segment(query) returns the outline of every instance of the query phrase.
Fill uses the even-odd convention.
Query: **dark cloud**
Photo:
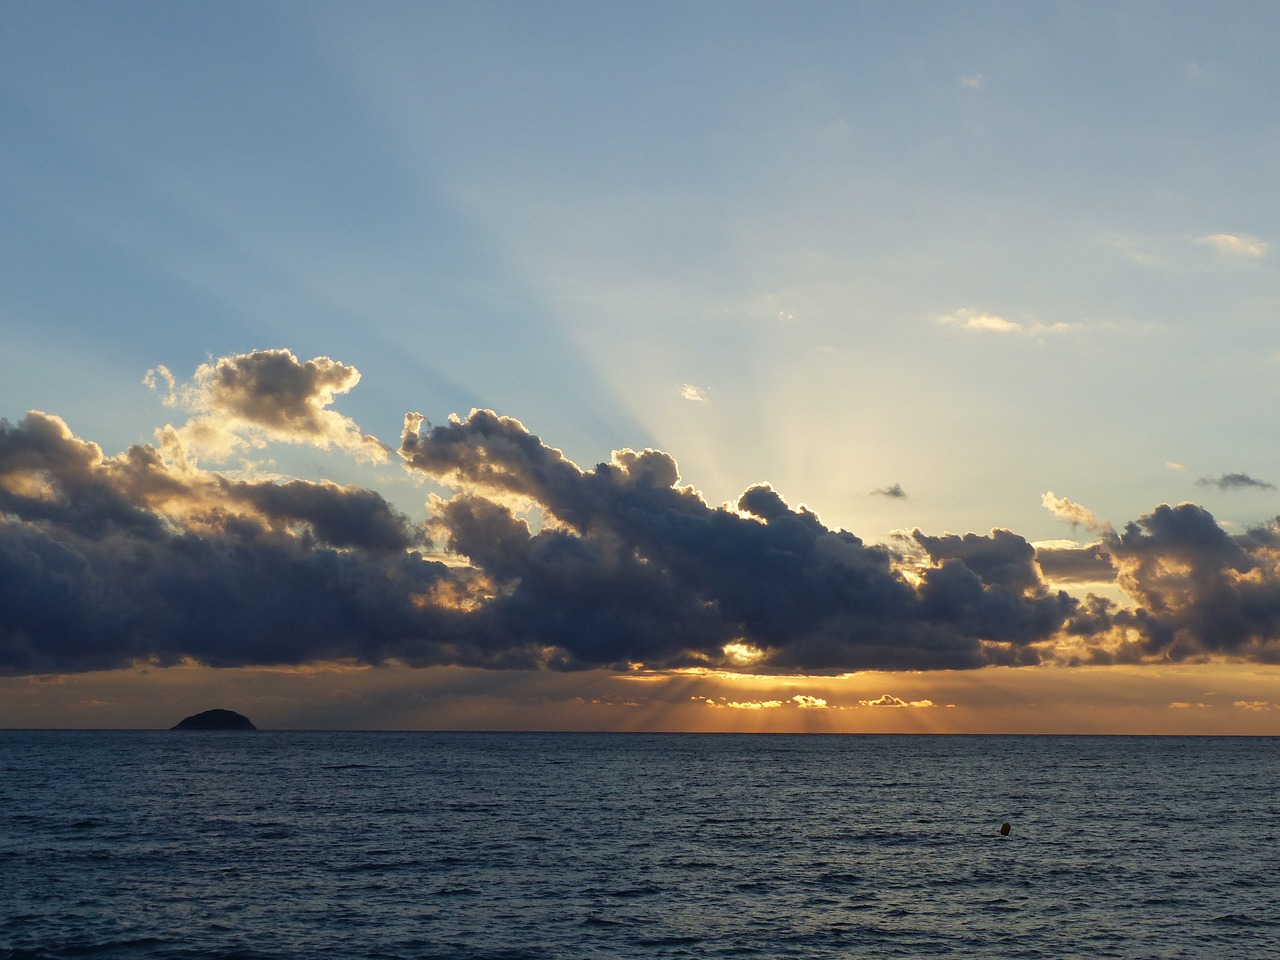
[[[1045,578],[1052,583],[1100,583],[1114,581],[1117,572],[1101,542],[1082,546],[1038,546],[1034,555]]]
[[[377,550],[403,550],[418,546],[429,546],[429,540],[379,494],[373,491],[324,482],[318,483],[296,480],[281,483],[269,482],[232,482],[220,479],[220,486],[229,502],[252,505],[257,512],[276,521],[306,525],[320,542],[337,547],[358,547]]]
[[[471,491],[463,506],[442,513],[451,546],[511,590],[488,607],[517,609],[525,623],[555,625],[537,639],[568,646],[572,664],[586,666],[641,660],[651,666],[724,663],[723,645],[744,642],[764,652],[759,669],[830,671],[866,668],[973,667],[995,662],[1032,662],[1039,658],[1032,645],[1050,638],[1075,603],[1065,594],[1050,594],[1035,577],[1012,584],[976,573],[961,561],[939,564],[913,586],[896,570],[886,549],[868,546],[851,533],[828,528],[814,512],[790,506],[767,485],[748,488],[733,510],[709,506],[693,489],[680,486],[676,462],[662,451],[619,451],[611,462],[583,471],[511,418],[476,410],[466,419],[424,430],[421,417],[408,417],[401,452],[409,467]],[[516,495],[543,508],[555,528],[532,536],[505,512],[486,511],[481,525],[476,504],[485,497]],[[608,596],[609,618],[597,609],[600,596]]]
[[[139,659],[169,665],[189,657],[214,666],[302,663],[333,659],[377,664],[392,659],[423,664],[459,661],[450,642],[465,627],[459,615],[441,607],[414,603],[447,575],[445,568],[414,555],[371,557],[301,546],[298,542],[232,523],[216,534],[186,535],[149,543],[117,540],[62,542],[38,530],[7,523],[0,538],[0,606],[0,668],[11,673],[51,673],[123,666]]]
[[[433,501],[427,533],[371,490],[298,480],[236,479],[202,469],[177,446],[139,445],[109,457],[54,416],[33,412],[16,425],[0,420],[0,673],[40,674],[192,659],[217,666],[332,661],[574,669],[682,668],[824,673],[871,669],[959,669],[1058,661],[1103,663],[1224,657],[1280,661],[1280,520],[1232,537],[1197,505],[1162,506],[1117,531],[1072,501],[1045,495],[1049,509],[1098,533],[1096,545],[1035,548],[1017,533],[900,534],[893,548],[868,544],[759,483],[730,505],[713,506],[681,482],[675,459],[660,451],[618,451],[609,462],[582,469],[513,419],[476,411],[432,428],[417,414],[407,416],[400,452],[407,469],[455,488],[452,498]],[[268,351],[209,364],[198,382],[217,407],[293,438],[319,429],[308,417],[354,378],[351,368]],[[1079,600],[1049,585],[1113,579],[1132,603],[1093,596]],[[262,406],[277,387],[283,412]],[[364,436],[343,420],[345,436]]]
[[[1066,634],[1085,639],[1086,646],[1077,661],[1099,663],[1176,662],[1223,658],[1280,663],[1280,532],[1275,524],[1255,528],[1242,535],[1229,535],[1203,507],[1188,502],[1176,506],[1160,505],[1153,512],[1127,524],[1121,532],[1110,531],[1093,549],[1099,562],[1105,559],[1114,571],[1116,583],[1132,603],[1125,606],[1095,595],[1085,599],[1067,622]],[[1047,571],[1053,566],[1050,551],[1041,561]]]
[[[1198,480],[1196,485],[1203,486],[1214,486],[1221,490],[1226,491],[1252,488],[1259,489],[1273,490],[1277,487],[1272,483],[1256,479],[1244,473],[1227,473],[1217,478],[1206,477]]]
[[[453,577],[446,566],[407,549],[416,541],[410,525],[375,493],[295,481],[273,489],[269,484],[234,484],[213,476],[171,473],[151,447],[137,447],[118,458],[103,458],[96,445],[76,439],[59,419],[34,412],[16,426],[0,419],[0,673],[45,673],[116,667],[141,659],[166,664],[189,658],[216,665],[299,663],[330,658],[379,663],[392,658],[421,663],[466,661],[465,617],[445,604],[428,600]],[[301,532],[276,526],[281,517],[303,527]],[[162,500],[171,512],[160,512],[150,504]]]
[[[1135,610],[1117,612],[1115,622],[1137,633],[1144,655],[1180,660],[1216,654],[1245,655],[1259,659],[1274,659],[1276,638],[1280,638],[1280,573],[1277,568],[1277,555],[1273,548],[1259,546],[1259,536],[1239,538],[1230,537],[1204,508],[1186,502],[1175,507],[1164,505],[1127,526],[1106,545],[1118,572],[1118,584],[1137,605]]]
[[[882,496],[895,499],[903,499],[907,498],[907,494],[898,482],[893,485],[873,490],[869,495],[874,496]]]
[[[64,528],[78,537],[97,539],[116,529],[143,538],[157,537],[163,529],[158,517],[130,497],[127,491],[110,482],[100,447],[76,438],[61,419],[33,411],[16,426],[0,418],[0,516],[7,514]]]
[[[1036,556],[1034,548],[1024,538],[1007,530],[994,529],[988,537],[976,534],[929,536],[917,529],[912,532],[912,538],[925,549],[932,561],[959,560],[985,584],[1000,587],[1022,594],[1029,592],[1043,592],[1043,585],[1035,562]]]
[[[478,631],[494,645],[545,651],[544,664],[563,669],[602,666],[624,670],[632,662],[678,666],[721,659],[726,636],[717,613],[680,584],[670,571],[646,561],[614,536],[584,537],[551,528],[531,535],[528,526],[505,507],[479,497],[460,496],[445,504],[442,519],[449,532],[449,545],[491,578],[497,593],[474,613]]]

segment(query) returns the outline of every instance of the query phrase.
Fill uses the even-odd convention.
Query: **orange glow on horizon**
[[[246,714],[262,729],[527,730],[782,733],[895,733],[1220,734],[1280,735],[1280,667],[1237,664],[1202,664],[1182,666],[988,668],[972,672],[861,673],[838,676],[768,676],[707,671],[627,672],[488,671],[474,668],[334,663],[219,670],[188,662],[169,668],[144,663],[121,671],[0,679],[0,727],[164,728],[196,710],[220,705]]]

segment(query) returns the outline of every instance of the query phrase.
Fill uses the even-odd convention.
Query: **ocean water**
[[[713,958],[717,957],[1260,958],[1280,957],[1280,740],[1235,738],[833,736],[574,734],[33,732],[0,730],[0,958]]]

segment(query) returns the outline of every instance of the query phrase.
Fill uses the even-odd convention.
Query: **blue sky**
[[[870,543],[918,526],[930,534],[1010,528],[1031,541],[1090,538],[1041,506],[1048,490],[1121,527],[1163,503],[1196,502],[1236,533],[1280,514],[1280,457],[1271,438],[1280,358],[1277,270],[1280,8],[1266,3],[308,4],[4,3],[0,51],[0,415],[17,422],[29,408],[55,415],[112,455],[186,416],[141,382],[159,364],[184,383],[207,361],[276,347],[357,367],[362,380],[333,407],[394,448],[407,411],[437,423],[480,406],[514,418],[586,469],[623,447],[666,450],[712,505],[760,481]],[[253,453],[259,472],[372,487],[416,518],[433,486],[409,477],[396,460],[363,464],[339,450],[276,443]]]
[[[366,381],[345,406],[370,431],[394,435],[402,406],[437,416],[482,404],[514,415],[589,462],[617,446],[661,445],[723,499],[761,478],[851,524],[911,524],[864,494],[894,482],[919,491],[931,520],[996,525],[1032,516],[1045,482],[1133,511],[1179,494],[1166,460],[1205,472],[1277,469],[1255,443],[1273,353],[1274,258],[1220,249],[1199,239],[1224,233],[1265,243],[1275,216],[1273,11],[1136,5],[1035,8],[1002,5],[670,6],[209,6],[11,6],[4,71],[7,295],[3,319],[28,359],[7,377],[6,414],[34,405],[65,413],[98,439],[132,441],[151,429],[135,385],[154,363],[188,371],[206,356],[275,345],[356,364]],[[963,309],[1069,332],[969,335],[936,322]],[[688,382],[709,397],[704,409],[678,392]],[[79,368],[77,391],[49,372]]]

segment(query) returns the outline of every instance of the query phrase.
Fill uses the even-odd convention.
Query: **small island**
[[[185,718],[170,729],[175,730],[211,730],[256,731],[257,727],[246,717],[236,712],[224,709],[212,709]]]

